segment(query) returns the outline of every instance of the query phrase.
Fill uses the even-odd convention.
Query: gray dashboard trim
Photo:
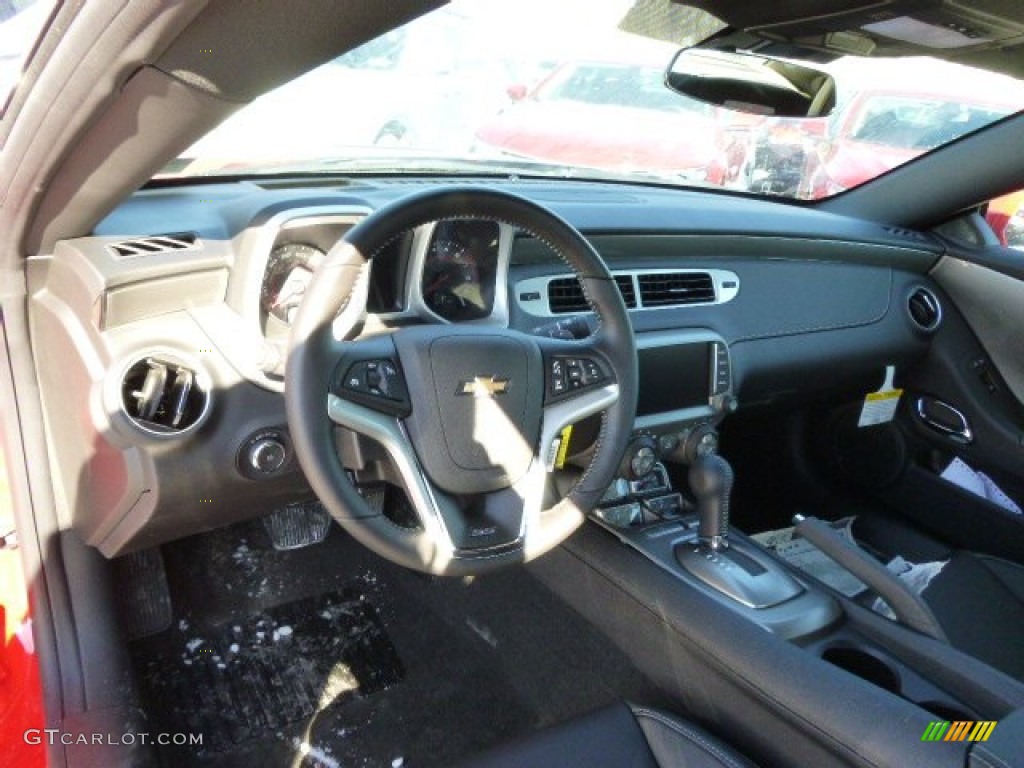
[[[695,308],[724,304],[734,299],[739,292],[740,280],[736,273],[728,270],[713,268],[678,267],[674,268],[631,269],[611,269],[612,276],[630,276],[637,304],[630,312],[643,311]],[[707,274],[712,278],[716,298],[712,301],[689,304],[661,305],[650,307],[644,306],[638,279],[640,275],[661,275],[664,274]],[[550,310],[547,293],[550,282],[557,279],[572,278],[570,272],[523,279],[516,282],[514,288],[516,302],[521,310],[540,317],[567,317],[577,314],[590,314],[585,312],[569,313],[555,313]],[[538,299],[523,300],[523,293],[539,293]]]
[[[710,330],[697,328],[636,333],[636,346],[638,350],[673,345],[719,342],[728,351],[728,346],[722,337]],[[713,419],[722,414],[710,400],[704,405],[635,417],[634,428],[639,430],[689,424]],[[732,394],[732,384],[729,389],[725,394]]]
[[[372,212],[369,207],[361,206],[320,206],[290,209],[275,214],[259,227],[256,238],[249,247],[241,284],[239,312],[258,327],[260,291],[270,255],[280,234],[286,230],[326,223],[354,224]]]
[[[415,315],[434,322],[449,323],[449,321],[439,316],[428,307],[422,294],[422,273],[437,221],[418,228],[414,236],[411,254],[407,271],[405,311],[381,316],[387,318]],[[502,222],[498,222],[499,236],[494,303],[490,315],[484,318],[463,323],[467,325],[480,325],[508,327],[509,323],[508,294],[508,268],[516,232],[515,228]]]

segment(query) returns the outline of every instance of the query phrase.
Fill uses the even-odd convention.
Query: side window
[[[1017,191],[990,201],[986,211],[986,220],[1001,243],[1006,246],[1024,251],[1024,190]]]

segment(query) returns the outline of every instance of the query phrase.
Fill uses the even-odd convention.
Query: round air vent
[[[935,331],[941,322],[942,316],[942,307],[937,297],[930,289],[919,287],[913,290],[908,299],[908,309],[910,317],[914,325],[921,330],[929,333]]]
[[[195,428],[205,416],[209,406],[209,386],[206,376],[187,363],[167,354],[154,354],[137,360],[126,369],[121,381],[120,393],[122,408],[130,420],[138,427],[150,433],[165,436],[177,436]]]

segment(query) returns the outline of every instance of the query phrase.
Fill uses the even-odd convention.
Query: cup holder
[[[827,649],[821,654],[824,660],[884,689],[896,694],[901,694],[901,681],[899,675],[890,665],[873,655],[859,649],[846,647],[832,647]]]

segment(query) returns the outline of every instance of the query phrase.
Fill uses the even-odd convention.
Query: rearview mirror
[[[831,75],[803,65],[751,54],[692,48],[680,50],[672,60],[666,73],[666,84],[670,89],[687,97],[736,111],[779,117],[823,117],[831,113],[836,103],[836,85]]]

